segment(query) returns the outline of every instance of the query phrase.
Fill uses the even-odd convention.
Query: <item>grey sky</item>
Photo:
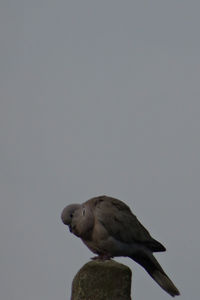
[[[1,265],[0,281],[1,300],[42,300],[69,299],[71,282],[76,271],[94,255],[60,223],[60,213],[65,205],[75,202],[82,202],[96,195],[105,194],[124,200],[156,239],[163,243],[169,251],[155,255],[182,293],[181,300],[199,299],[200,243],[199,239],[200,145],[200,41],[199,37],[200,19],[200,1],[95,1],[7,0],[0,3],[0,57],[1,61],[0,76],[1,99],[0,104],[0,186],[1,194],[0,211],[1,249],[0,253]],[[169,299],[168,295],[163,292],[144,271],[131,260],[121,258],[117,260],[129,265],[133,272],[133,299]]]

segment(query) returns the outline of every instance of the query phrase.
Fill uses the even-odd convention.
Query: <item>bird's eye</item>
[[[73,213],[71,213],[70,215],[71,219],[73,217]]]

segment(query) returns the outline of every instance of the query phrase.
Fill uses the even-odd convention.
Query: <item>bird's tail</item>
[[[131,257],[131,258],[142,266],[157,283],[160,287],[173,297],[180,294],[179,290],[176,287],[170,279],[166,274],[160,265],[151,252],[141,251],[140,251],[135,255]]]

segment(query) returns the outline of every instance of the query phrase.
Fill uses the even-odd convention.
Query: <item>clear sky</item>
[[[0,189],[1,193],[0,208],[0,226],[1,236],[0,253],[1,265],[0,280],[1,300],[58,300],[70,299],[70,286],[74,275],[93,255],[79,239],[70,234],[60,220],[60,213],[67,204],[84,201],[94,196],[105,194],[119,198],[127,203],[152,235],[166,246],[168,252],[155,255],[180,290],[182,300],[199,299],[200,241],[199,201],[200,183],[200,1],[170,1],[113,1],[21,0],[2,0],[0,6],[0,64]],[[133,270],[133,299],[170,299],[137,264],[129,259],[119,258],[120,262],[127,264]]]

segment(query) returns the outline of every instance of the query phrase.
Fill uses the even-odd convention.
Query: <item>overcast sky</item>
[[[1,194],[0,211],[1,251],[0,293],[3,300],[66,300],[70,299],[72,279],[76,273],[93,255],[79,239],[70,234],[60,220],[60,213],[65,205],[75,202],[82,202],[94,196],[105,194],[118,198],[126,202],[153,236],[166,246],[168,252],[155,255],[181,292],[181,300],[199,299],[200,245],[199,197],[200,191],[200,18],[200,2],[183,0],[155,1],[113,1],[21,0],[2,0],[0,6],[0,91],[0,188]],[[148,276],[144,270],[129,259],[120,258],[116,260],[128,265],[133,270],[133,299],[169,299],[168,295]]]

